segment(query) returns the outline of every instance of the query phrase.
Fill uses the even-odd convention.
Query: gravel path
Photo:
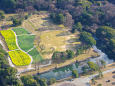
[[[90,82],[90,80],[99,74],[95,74],[88,77],[85,77],[85,78],[76,78],[76,79],[74,79],[73,81],[65,81],[56,85],[55,86],[62,86],[62,84],[64,84],[64,83],[70,83],[70,84],[74,84],[75,86],[90,86],[89,82]],[[102,72],[104,74],[115,71],[115,68],[113,68],[106,71]],[[53,86],[54,86],[54,85]],[[70,85],[71,86],[71,85]]]
[[[4,50],[5,48],[5,47],[1,39],[0,38],[0,43],[3,47]]]
[[[15,66],[12,62],[10,58],[11,57],[8,57],[8,61],[10,66],[12,67],[16,67]],[[0,38],[0,43],[5,51],[6,51],[5,45],[3,43],[1,39]],[[8,51],[7,50],[7,52],[8,52]]]
[[[21,36],[30,35],[34,36],[36,34],[21,34],[23,35],[18,35],[16,36]],[[13,32],[16,34],[14,31]]]
[[[32,69],[35,69],[33,68],[32,68],[31,63],[32,65],[33,60],[32,56],[31,56],[26,52],[19,47],[17,37],[16,33],[12,30],[14,32],[16,39],[16,45],[18,46],[19,50],[23,51],[24,53],[28,54],[31,59],[31,61],[29,65],[28,65],[26,69],[20,71],[20,69],[17,74],[18,75],[23,72],[31,70]]]
[[[35,47],[34,45],[34,47],[28,50],[27,53],[34,49]]]

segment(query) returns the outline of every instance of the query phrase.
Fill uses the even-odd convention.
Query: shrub
[[[50,86],[51,85],[55,83],[56,81],[56,79],[55,78],[51,78],[49,81]]]
[[[79,76],[79,75],[77,70],[73,70],[72,72],[72,76],[75,78],[78,78]]]

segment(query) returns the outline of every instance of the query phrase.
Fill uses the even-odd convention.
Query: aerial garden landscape
[[[80,32],[78,31],[74,33],[69,32],[69,30],[63,25],[57,25],[53,24],[49,18],[49,14],[45,12],[46,13],[42,12],[43,15],[39,14],[39,15],[36,14],[31,16],[26,20],[25,20],[21,26],[15,27],[10,28],[6,30],[1,30],[0,32],[4,42],[6,42],[6,47],[7,45],[8,49],[7,51],[11,60],[8,60],[13,64],[9,64],[14,67],[18,70],[17,76],[18,75],[24,76],[27,75],[33,75],[39,73],[41,73],[40,77],[43,78],[45,78],[44,77],[48,79],[55,78],[56,80],[60,80],[67,77],[70,77],[66,79],[71,79],[71,71],[76,74],[77,72],[73,70],[77,69],[79,73],[80,73],[82,65],[79,64],[87,63],[90,58],[92,59],[100,56],[101,57],[99,53],[95,49],[91,47],[83,52],[82,52],[80,47],[83,46],[82,42],[80,39]],[[49,70],[53,69],[53,73]],[[36,22],[40,19],[39,23]],[[56,75],[54,74],[59,73],[59,75]],[[79,52],[79,54],[76,54],[76,52]],[[68,73],[66,73],[64,72],[68,71]],[[37,21],[35,22],[32,21]],[[89,64],[84,64],[87,65]],[[44,19],[45,17],[45,21]],[[74,66],[75,64],[75,68]],[[56,71],[55,69],[56,67]],[[52,77],[51,75],[52,73]]]
[[[115,42],[115,4],[114,0],[0,0],[0,86],[114,86],[115,84]]]
[[[22,77],[26,75],[33,75],[39,73],[41,78],[45,78],[50,79],[55,78],[56,80],[60,80],[65,78],[69,80],[73,79],[72,78],[71,76],[75,76],[77,77],[80,75],[73,75],[71,74],[72,72],[76,74],[78,73],[82,73],[79,71],[84,71],[80,69],[85,67],[85,66],[94,64],[95,66],[97,65],[93,63],[89,64],[87,63],[93,60],[93,58],[96,59],[100,58],[102,54],[99,54],[99,51],[92,47],[84,51],[83,52],[81,47],[83,46],[82,42],[80,39],[80,32],[78,31],[74,33],[69,32],[69,29],[63,25],[57,25],[53,24],[49,18],[49,14],[45,12],[46,13],[42,12],[43,15],[39,14],[39,15],[36,14],[31,16],[26,20],[25,20],[21,26],[15,27],[10,28],[5,30],[1,30],[0,32],[3,40],[1,40],[7,44],[5,45],[8,49],[7,51],[9,55],[10,59],[11,66],[15,67],[18,71],[17,76],[21,75]],[[38,22],[37,24],[37,20],[40,20],[39,23]],[[53,69],[53,72],[49,70]],[[82,68],[82,64],[84,64],[84,65]],[[77,69],[78,71],[74,70]],[[91,35],[89,34],[88,34],[89,36]],[[104,60],[104,59],[105,58],[101,59]],[[99,63],[101,61],[100,59]],[[55,74],[59,73],[58,74],[58,75]],[[36,22],[32,22],[35,21],[36,21]],[[83,33],[86,34],[88,33]],[[85,40],[84,38],[83,41]],[[86,68],[88,71],[87,67]],[[68,73],[65,72],[67,71]],[[45,17],[45,21],[44,19]]]

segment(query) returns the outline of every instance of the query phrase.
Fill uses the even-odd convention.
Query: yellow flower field
[[[0,31],[6,42],[9,50],[13,50],[15,51],[10,51],[8,52],[13,64],[17,66],[22,66],[29,65],[31,61],[31,59],[29,55],[24,52],[20,50],[14,50],[19,48],[17,47],[16,42],[16,38],[14,32],[11,30],[3,30],[1,31]]]
[[[14,65],[18,66],[22,66],[29,65],[31,61],[31,59],[28,54],[27,54],[20,50],[13,50],[15,51],[10,51],[8,52],[11,59]]]
[[[17,45],[16,44],[16,38],[14,32],[11,30],[4,30],[0,31],[6,42],[9,49],[9,50],[13,50],[18,49]]]

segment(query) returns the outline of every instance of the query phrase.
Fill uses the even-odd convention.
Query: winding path
[[[19,45],[18,44],[18,39],[16,33],[12,30],[14,32],[16,39],[16,45],[18,46],[19,50],[20,50],[29,55],[31,59],[31,62],[30,65],[33,61],[32,55],[31,57],[28,53],[21,49]]]
[[[29,52],[26,52],[20,48],[20,46],[18,44],[18,39],[16,33],[12,30],[14,32],[16,39],[16,45],[18,46],[19,50],[23,51],[24,53],[28,54],[31,59],[31,61],[29,65],[28,65],[26,69],[19,71],[18,71],[17,75],[21,74],[20,73],[28,71],[34,69],[34,67],[33,69],[31,65],[33,61],[32,55],[31,57],[28,53]]]

